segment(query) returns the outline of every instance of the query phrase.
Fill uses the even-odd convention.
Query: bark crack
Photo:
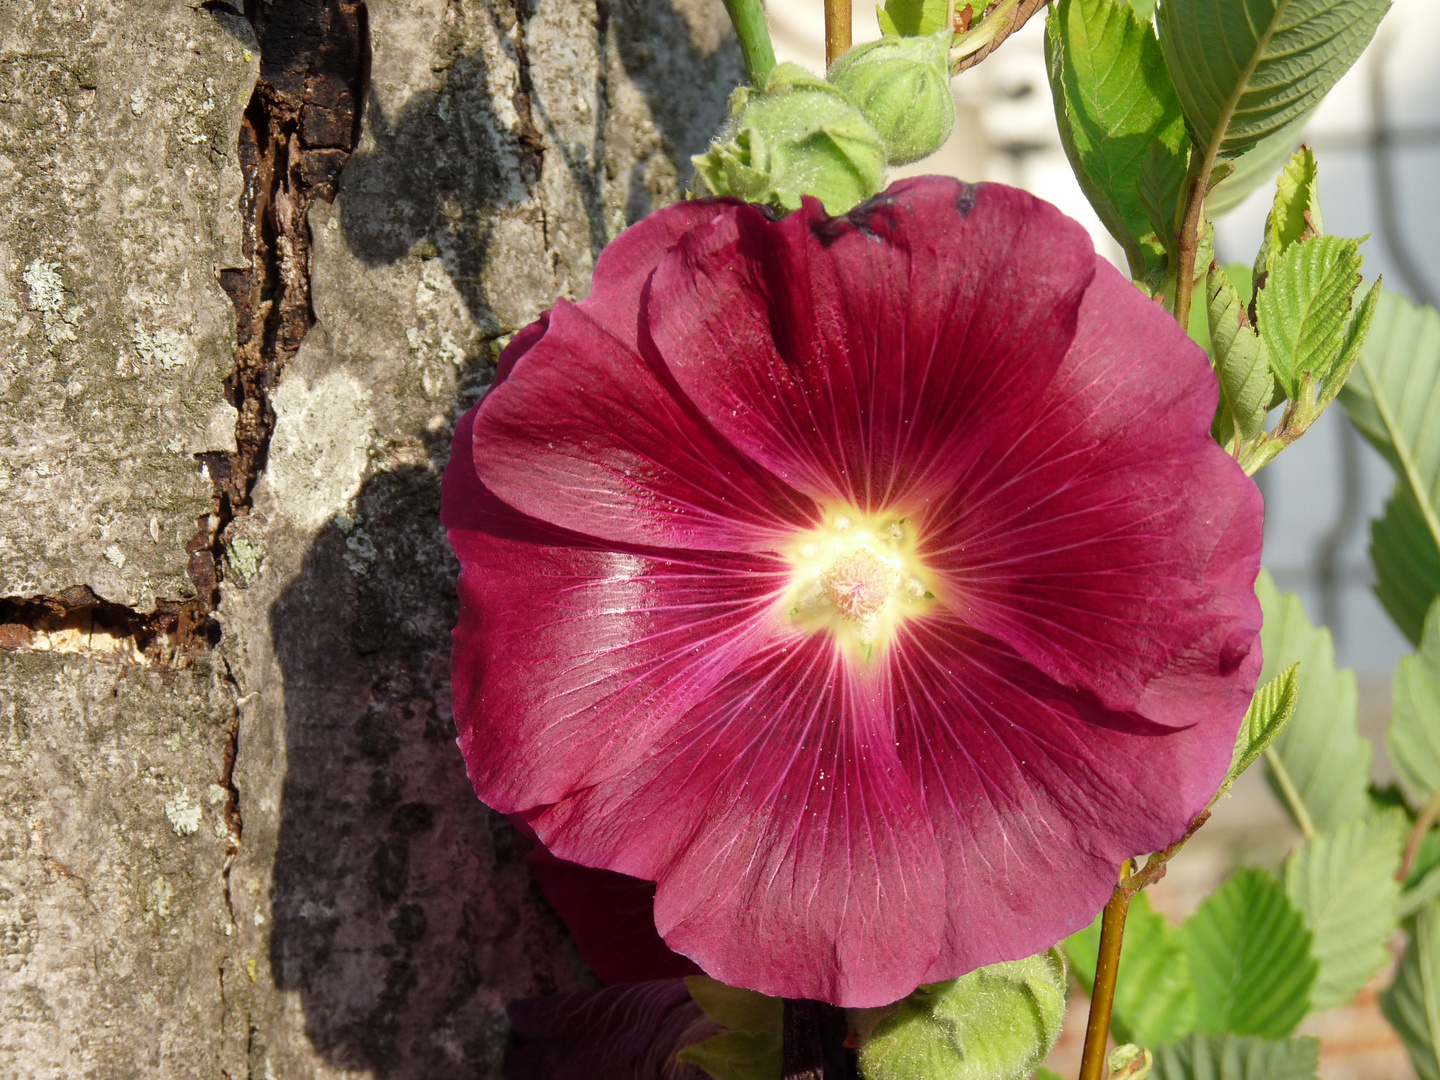
[[[226,380],[226,396],[237,410],[236,451],[198,454],[215,496],[215,509],[200,519],[185,552],[195,595],[185,600],[159,599],[150,614],[104,600],[83,584],[52,596],[0,597],[0,650],[77,652],[93,659],[158,667],[167,672],[182,668],[218,645],[222,630],[216,620],[229,526],[251,509],[253,489],[264,466],[275,419],[268,397],[315,320],[311,303],[309,210],[316,200],[333,201],[340,172],[358,141],[370,66],[368,14],[364,0],[247,0],[245,12],[260,44],[261,71],[238,136],[240,162],[245,181],[240,205],[247,265],[219,270],[219,283],[235,306],[237,325],[235,368]]]

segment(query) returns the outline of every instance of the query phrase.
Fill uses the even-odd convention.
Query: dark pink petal
[[[1031,955],[1090,922],[1113,890],[1120,861],[1173,842],[1205,805],[1229,765],[1235,731],[1261,664],[1258,640],[1243,662],[1229,700],[1193,727],[1176,733],[1130,715],[1111,713],[1046,676],[1002,644],[944,615],[908,623],[890,657],[901,754],[915,789],[922,793],[946,871],[936,889],[949,903],[943,950],[920,981],[949,979],[984,964]]]
[[[522,817],[512,815],[511,820],[535,845],[525,861],[534,872],[546,899],[568,926],[584,959],[601,979],[610,984],[682,977],[702,973],[696,964],[666,947],[654,924],[655,883],[558,859],[545,847]]]
[[[1189,726],[1219,713],[1238,722],[1247,692],[1234,678],[1259,632],[1260,610],[1253,593],[1262,539],[1263,505],[1257,488],[1207,434],[1218,391],[1206,357],[1173,320],[1101,259],[1081,309],[1078,334],[1059,375],[1022,430],[994,429],[972,456],[951,497],[926,511],[920,531],[931,537],[922,554],[942,574],[948,607],[973,627],[1003,640],[1061,684],[1091,693],[1108,709],[1129,711],[1166,726]]]
[[[776,996],[819,998],[858,1006],[890,1003],[912,990],[937,957],[944,928],[943,868],[919,797],[898,756],[888,689],[883,679],[857,676],[825,638],[788,635],[771,641],[701,702],[628,772],[525,816],[556,853],[659,882],[655,921],[667,944],[719,979]]]
[[[548,329],[481,402],[475,425],[477,471],[488,488],[516,509],[573,530],[619,543],[741,551],[770,551],[819,517],[814,505],[736,451],[663,385],[633,345],[608,332],[589,307],[560,301],[550,313]]]
[[[650,275],[659,262],[685,233],[742,204],[729,198],[680,201],[649,215],[624,230],[604,248],[597,260],[589,295],[582,305],[611,332],[632,344],[638,340],[643,291]]]
[[[613,550],[521,515],[489,493],[470,465],[472,411],[459,424],[442,495],[451,542],[460,560],[461,618],[453,636],[452,687],[460,744],[473,783],[489,805],[507,813],[553,802],[573,790],[625,771],[696,702],[707,695],[770,636],[776,595],[785,583],[789,567],[774,557]]]
[[[679,1051],[719,1033],[723,1029],[703,1015],[681,978],[629,984],[512,1002],[507,1010],[519,1042],[506,1057],[505,1080],[707,1080],[707,1074],[696,1066],[674,1060]]]
[[[498,359],[494,384],[498,385],[508,377],[516,362],[529,351],[543,336],[549,325],[550,313],[547,309],[534,321],[517,332],[506,345]]]
[[[655,271],[644,313],[660,355],[682,390],[725,437],[784,480],[817,499],[847,502],[865,511],[894,506],[913,511],[948,490],[978,426],[1011,428],[1057,370],[1074,335],[1076,310],[1095,269],[1094,250],[1084,230],[1047,203],[1016,189],[927,177],[900,182],[843,218],[829,219],[813,200],[778,223],[747,207],[688,232]]]

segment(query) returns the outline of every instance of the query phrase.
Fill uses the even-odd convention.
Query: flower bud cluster
[[[954,108],[949,87],[948,49],[952,34],[948,29],[922,37],[888,37],[853,48],[835,62],[826,81],[791,63],[777,65],[761,87],[739,87],[731,97],[729,123],[707,152],[693,159],[699,181],[711,194],[732,196],[787,212],[799,208],[802,195],[818,197],[830,215],[842,214],[883,188],[885,165],[909,164],[933,153],[946,141],[954,124]]]

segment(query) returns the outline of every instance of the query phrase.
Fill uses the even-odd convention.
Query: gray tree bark
[[[558,296],[583,296],[596,252],[626,223],[676,196],[743,72],[717,0],[370,0],[208,0],[10,0],[0,5],[0,1077],[497,1077],[504,1053],[507,999],[585,985],[592,979],[527,875],[523,842],[473,798],[454,741],[447,677],[456,570],[438,522],[439,483],[456,417],[483,392],[502,342]]]

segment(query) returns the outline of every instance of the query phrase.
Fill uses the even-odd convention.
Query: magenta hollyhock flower
[[[1218,392],[1205,356],[1163,311],[1096,255],[1082,227],[1021,190],[931,177],[904,181],[839,219],[812,202],[779,222],[745,204],[701,200],[669,207],[622,234],[599,258],[589,299],[559,303],[506,348],[494,388],[460,423],[444,487],[444,518],[462,567],[452,675],[459,742],[480,798],[527,821],[556,857],[656,882],[654,921],[665,942],[718,979],[771,994],[871,1007],[987,963],[1031,955],[1087,923],[1111,893],[1120,861],[1175,840],[1217,787],[1259,670],[1257,577],[1262,513],[1258,491],[1207,434]]]

